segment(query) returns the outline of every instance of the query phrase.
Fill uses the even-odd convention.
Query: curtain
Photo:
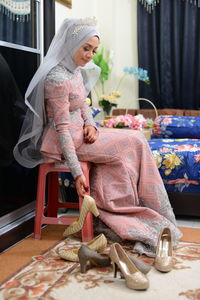
[[[138,53],[139,66],[147,70],[152,84],[148,86],[139,81],[139,97],[149,98],[155,104],[157,108],[163,108],[200,109],[200,36],[199,32],[200,26],[200,8],[189,4],[189,2],[180,0],[170,0],[166,1],[161,1],[154,9],[151,14],[147,12],[142,4],[138,2]],[[141,101],[140,104],[143,108],[148,106],[145,102]]]
[[[13,147],[17,140],[24,114],[24,101],[23,97],[26,89],[30,81],[38,66],[38,54],[2,46],[0,49],[0,99],[1,104],[0,117],[0,196],[0,217],[13,212],[4,222],[3,217],[0,227],[3,233],[0,238],[1,250],[17,242],[33,231],[32,220],[28,213],[32,211],[31,206],[28,208],[31,202],[35,200],[37,188],[38,172],[38,168],[28,169],[20,165],[14,160],[13,153]],[[46,53],[55,31],[55,3],[51,0],[40,0],[44,2],[44,52]],[[26,222],[21,218],[20,209],[26,206]],[[17,20],[13,21],[13,17],[4,14],[4,18],[10,19],[10,25],[18,25]],[[6,229],[7,222],[13,223],[17,220],[17,227],[9,226],[10,230]],[[20,24],[24,30],[24,34],[28,34],[25,27],[29,24],[25,21]],[[34,19],[32,19],[32,29],[35,25]],[[2,24],[0,24],[0,33],[2,29]],[[24,35],[23,43],[27,37]],[[35,0],[30,3],[36,4]],[[5,0],[8,4],[10,0]],[[15,41],[19,41],[18,36]],[[0,0],[0,4],[4,1]],[[13,234],[14,232],[20,234]]]
[[[34,47],[34,41],[32,40],[31,21],[32,23],[31,12],[31,0],[0,0],[0,40],[21,45],[30,47]]]
[[[44,0],[44,55],[47,53],[49,46],[55,34],[55,2],[51,0]]]

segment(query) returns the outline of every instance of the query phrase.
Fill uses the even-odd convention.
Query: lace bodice
[[[90,110],[86,104],[85,100],[86,94],[81,73],[78,69],[74,74],[70,72],[62,65],[58,65],[50,71],[45,81],[45,102],[46,114],[48,123],[43,136],[43,141],[41,151],[44,155],[49,155],[51,152],[51,158],[61,156],[63,156],[71,170],[73,176],[75,177],[83,173],[82,172],[76,153],[76,149],[83,143],[83,127],[89,125],[95,126],[95,123],[92,117]]]

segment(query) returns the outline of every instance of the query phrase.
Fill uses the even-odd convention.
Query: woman
[[[52,42],[45,58],[32,80],[26,93],[26,103],[29,107],[19,141],[14,150],[15,156],[19,163],[27,167],[33,167],[42,162],[67,162],[75,179],[77,191],[80,195],[85,195],[85,178],[80,166],[79,160],[92,162],[91,179],[91,194],[94,198],[100,213],[100,218],[109,229],[122,239],[134,240],[134,250],[140,253],[144,253],[150,256],[155,256],[158,236],[163,227],[169,227],[173,234],[174,246],[181,234],[176,226],[175,218],[162,181],[148,145],[143,135],[133,130],[97,129],[84,100],[98,78],[100,72],[98,67],[91,62],[99,44],[99,33],[95,25],[95,19],[77,19],[65,20]]]

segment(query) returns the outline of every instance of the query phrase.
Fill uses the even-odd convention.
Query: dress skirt
[[[95,200],[100,213],[100,219],[117,235],[122,239],[134,241],[135,244],[134,249],[141,254],[144,253],[149,256],[155,256],[155,253],[159,234],[163,227],[170,227],[173,234],[173,243],[175,246],[181,234],[177,228],[175,217],[171,206],[162,180],[148,144],[143,134],[135,130],[113,129],[99,129],[99,136],[95,143],[91,144],[83,144],[76,150],[79,160],[88,161],[92,162],[92,167],[90,175],[91,189],[91,195]]]

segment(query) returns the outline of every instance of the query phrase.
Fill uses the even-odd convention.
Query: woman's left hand
[[[84,137],[84,142],[87,143],[91,143],[91,144],[95,142],[97,138],[97,130],[91,125],[89,125],[85,127],[83,131]]]

